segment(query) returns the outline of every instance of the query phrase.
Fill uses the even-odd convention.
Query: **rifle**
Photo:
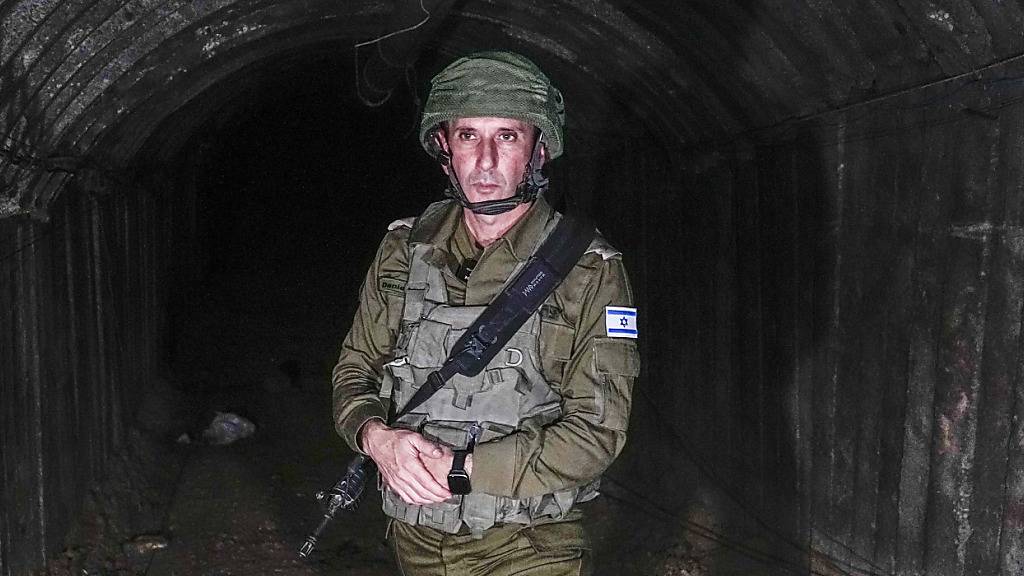
[[[314,549],[323,532],[339,510],[353,511],[357,506],[365,487],[366,478],[374,472],[374,463],[370,458],[364,455],[357,455],[349,464],[344,475],[332,488],[325,492],[321,491],[316,494],[316,499],[325,505],[324,514],[319,524],[313,532],[308,535],[299,552],[300,558],[306,558]]]

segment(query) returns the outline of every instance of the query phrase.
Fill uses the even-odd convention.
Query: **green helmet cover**
[[[531,123],[541,131],[545,138],[549,161],[563,154],[564,105],[562,95],[535,64],[523,56],[511,52],[487,51],[472,54],[454,61],[432,79],[430,93],[424,108],[420,129],[420,141],[426,151],[436,158],[438,150],[432,139],[432,131],[443,122],[466,117],[497,117],[512,118]]]

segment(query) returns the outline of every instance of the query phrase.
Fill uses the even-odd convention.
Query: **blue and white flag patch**
[[[635,308],[623,307],[615,307],[605,306],[606,332],[607,337],[620,338],[638,338],[637,321],[637,311]]]

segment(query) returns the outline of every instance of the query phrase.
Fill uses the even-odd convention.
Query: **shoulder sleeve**
[[[339,434],[353,450],[361,451],[356,438],[358,431],[366,421],[374,417],[386,419],[386,411],[379,397],[383,365],[390,360],[399,327],[404,299],[404,289],[408,274],[408,228],[398,227],[385,235],[370,266],[360,290],[358,306],[332,374],[333,392],[332,402],[335,427]]]

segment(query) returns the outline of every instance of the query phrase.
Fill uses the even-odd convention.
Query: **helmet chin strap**
[[[540,168],[541,162],[541,153],[544,143],[544,137],[541,133],[535,142],[530,161],[527,164],[523,179],[517,187],[515,194],[508,198],[476,202],[470,202],[463,190],[452,165],[450,153],[441,148],[438,153],[438,158],[442,165],[448,168],[447,172],[449,176],[450,184],[445,191],[445,195],[456,200],[463,206],[476,214],[485,215],[498,215],[509,211],[524,203],[533,202],[540,195],[547,191],[549,184],[549,179],[543,175]]]

